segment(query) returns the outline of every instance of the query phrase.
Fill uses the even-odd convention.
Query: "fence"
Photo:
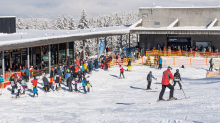
[[[215,58],[220,57],[220,52],[207,52],[193,51],[189,52],[185,51],[161,51],[155,50],[153,51],[146,51],[146,56],[153,56],[157,55],[162,56],[169,56],[167,57],[172,56],[179,56],[194,57],[199,57],[208,58],[212,58],[210,57]]]

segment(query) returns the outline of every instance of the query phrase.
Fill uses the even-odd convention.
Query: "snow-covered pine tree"
[[[86,29],[89,28],[88,23],[87,16],[84,10],[83,9],[81,16],[79,20],[79,23],[78,28],[82,29]]]
[[[69,30],[69,25],[68,20],[65,16],[64,14],[63,16],[63,29],[65,30]]]
[[[72,30],[76,30],[77,28],[74,20],[71,16],[71,18],[69,22],[69,29]]]
[[[64,29],[64,25],[62,20],[63,20],[60,15],[57,19],[57,23],[56,23],[58,31],[59,30],[60,30]]]

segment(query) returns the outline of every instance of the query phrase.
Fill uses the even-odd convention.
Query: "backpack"
[[[147,79],[149,82],[150,78],[150,74],[148,74]]]

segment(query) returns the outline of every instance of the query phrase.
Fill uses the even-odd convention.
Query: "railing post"
[[[207,61],[207,57],[206,60],[206,66],[208,66]]]
[[[191,56],[190,59],[190,66],[192,66],[191,60]]]
[[[175,56],[173,59],[173,64],[175,67]]]
[[[142,58],[142,66],[143,64],[143,56]]]

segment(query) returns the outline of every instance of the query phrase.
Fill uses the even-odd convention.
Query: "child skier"
[[[20,97],[19,94],[21,90],[21,82],[19,80],[17,83],[18,94],[17,92],[16,98],[19,97]]]
[[[179,69],[176,69],[176,73],[174,75],[173,83],[174,81],[173,88],[176,84],[177,81],[178,83],[181,91],[182,87],[182,86],[180,82],[181,81],[181,77],[179,71]]]
[[[152,75],[152,71],[150,71],[147,77],[148,85],[147,84],[147,89],[145,90],[153,90],[150,88],[152,80],[153,77],[156,81],[158,79],[156,78]]]
[[[175,100],[178,98],[173,97],[174,87],[169,83],[169,79],[173,79],[174,77],[170,70],[172,70],[172,69],[169,65],[167,70],[163,72],[162,81],[162,89],[159,96],[159,101],[164,101],[164,99],[162,98],[164,94],[166,88],[167,86],[170,90],[170,93],[169,100]]]
[[[12,95],[14,93],[15,85],[14,77],[12,76],[10,80],[11,85],[12,89],[12,93],[11,91]]]
[[[78,83],[77,79],[73,80],[75,81],[75,92],[79,91],[77,88],[77,83]]]
[[[36,93],[38,97],[37,88],[37,80],[35,75],[34,78],[31,82],[33,85],[33,95],[34,93],[33,97],[34,99],[35,95]]]
[[[125,78],[123,72],[124,74],[124,70],[122,66],[120,64],[119,68],[120,66],[120,75],[119,79],[121,79],[121,75],[123,75],[123,78]]]
[[[92,87],[92,84],[91,86],[88,80],[87,82],[87,91],[90,92],[90,87]]]
[[[84,75],[82,82],[81,80],[84,92],[84,94],[88,93],[86,92],[86,88],[85,87],[87,82],[85,77]]]
[[[25,90],[27,87],[27,86],[24,80],[23,81],[21,77],[20,79],[22,88],[23,88],[23,94],[25,94]]]

